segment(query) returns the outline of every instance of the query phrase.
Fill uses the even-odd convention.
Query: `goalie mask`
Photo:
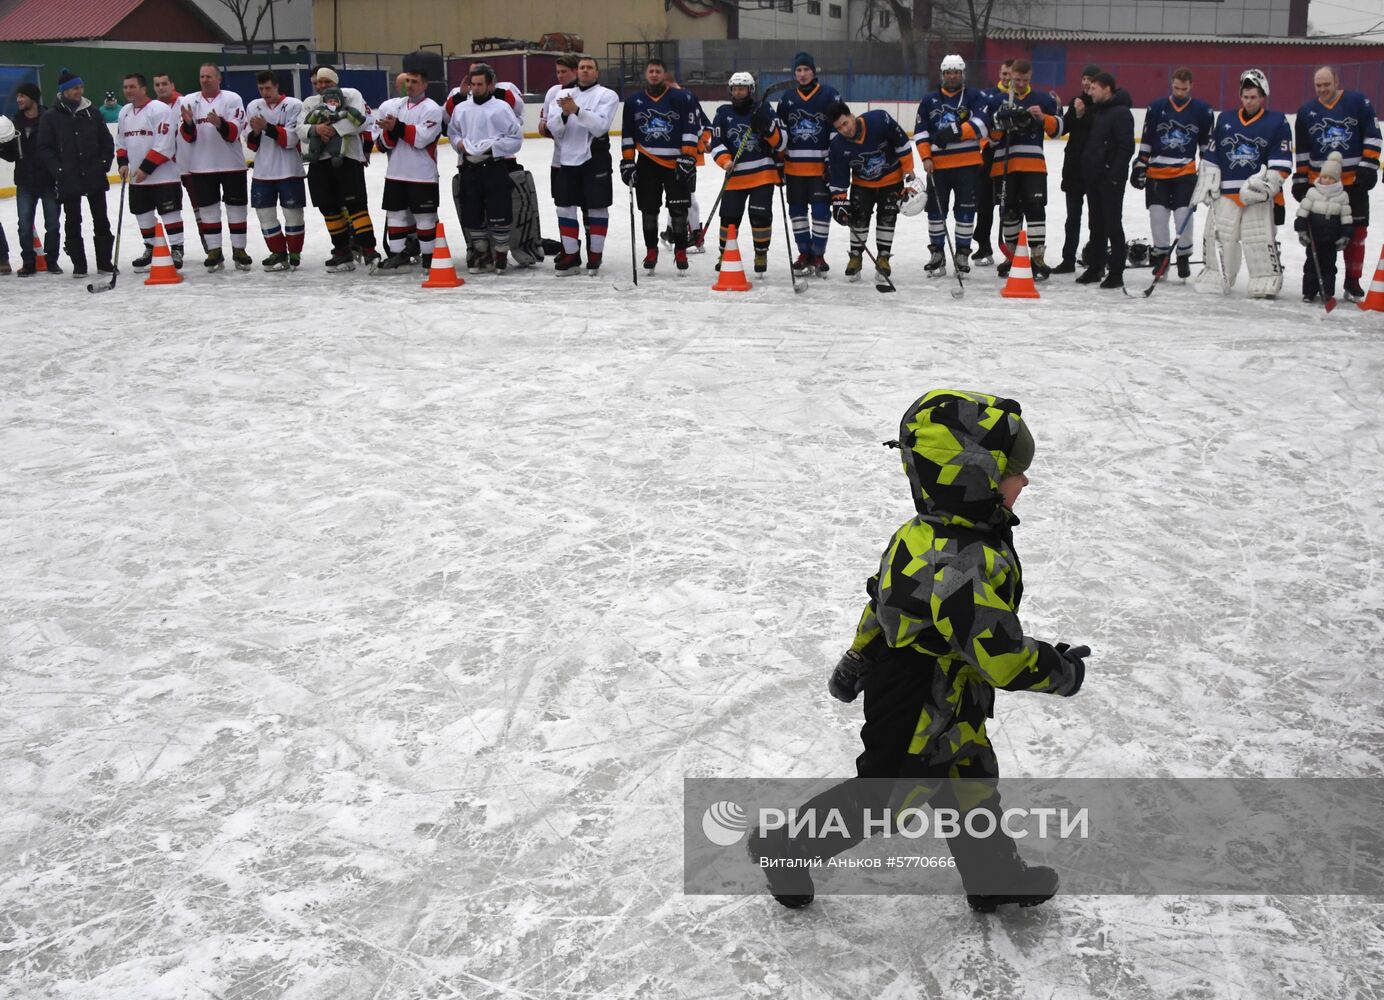
[[[1241,89],[1248,85],[1253,86],[1260,90],[1263,96],[1267,98],[1270,92],[1266,74],[1262,70],[1255,68],[1245,70],[1241,75],[1240,82]]]
[[[926,205],[926,198],[922,181],[915,177],[912,182],[905,185],[899,209],[900,213],[906,216],[915,216],[923,212]]]

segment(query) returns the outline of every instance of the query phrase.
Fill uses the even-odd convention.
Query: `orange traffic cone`
[[[35,255],[35,269],[36,273],[47,273],[48,267],[42,242],[37,234],[35,234],[33,240]]]
[[[149,275],[144,284],[148,286],[155,285],[176,285],[185,280],[175,267],[168,247],[164,230],[161,222],[156,222],[156,232]]]
[[[741,292],[751,290],[751,285],[746,278],[737,243],[737,229],[735,225],[730,225],[728,230],[725,248],[722,254],[718,279],[711,289],[717,291],[734,291]]]
[[[1036,299],[1040,297],[1033,278],[1026,231],[1021,229],[1012,260],[1007,282],[1001,293],[1005,298],[1017,298]]]
[[[1374,311],[1384,311],[1384,249],[1381,249],[1381,256],[1374,275],[1372,279],[1365,299],[1358,303],[1360,309]]]
[[[445,237],[444,224],[439,220],[436,229],[435,244],[428,276],[420,287],[427,288],[445,288],[458,287],[464,284],[464,280],[458,275]]]

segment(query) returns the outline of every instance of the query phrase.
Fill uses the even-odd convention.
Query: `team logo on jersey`
[[[676,124],[678,116],[674,113],[664,112],[654,109],[650,109],[636,113],[636,120],[644,137],[653,142],[668,142],[673,140],[676,134]]]
[[[877,150],[858,155],[852,159],[851,164],[853,170],[860,177],[866,179],[876,179],[884,174],[888,166],[888,159],[884,151]]]
[[[746,123],[737,123],[732,125],[727,129],[726,140],[729,147],[732,151],[740,149],[742,141],[744,143],[742,156],[742,160],[758,149],[758,138],[751,127]]]
[[[1227,166],[1231,168],[1256,167],[1259,165],[1262,152],[1268,145],[1268,140],[1261,137],[1251,137],[1238,133],[1222,137],[1220,144],[1225,151]]]
[[[822,134],[825,122],[825,114],[817,114],[804,109],[793,111],[790,116],[789,134],[794,141],[801,144],[815,144],[819,142]]]
[[[1196,146],[1196,137],[1199,130],[1197,126],[1169,120],[1160,123],[1157,129],[1163,146],[1167,150],[1179,152],[1185,152],[1188,148]]]
[[[1315,139],[1319,148],[1325,151],[1344,151],[1349,147],[1354,136],[1353,126],[1358,125],[1358,120],[1353,118],[1338,119],[1324,118],[1310,127],[1309,132]]]

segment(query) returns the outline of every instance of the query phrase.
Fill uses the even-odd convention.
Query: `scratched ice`
[[[202,274],[195,245],[180,289],[144,289],[129,272],[104,296],[64,276],[5,285],[0,367],[0,995],[77,1000],[668,997],[1371,997],[1384,979],[1384,910],[1377,899],[1060,897],[1036,910],[977,921],[956,897],[834,897],[792,914],[765,898],[683,897],[680,822],[682,776],[847,774],[856,751],[859,710],[828,699],[824,678],[850,636],[879,547],[911,509],[895,453],[881,447],[907,403],[929,386],[983,387],[1020,398],[1040,444],[1018,534],[1026,570],[1028,631],[1095,647],[1087,689],[1074,701],[1001,694],[994,733],[1006,775],[1361,775],[1384,768],[1379,651],[1384,645],[1379,499],[1384,493],[1384,322],[1345,304],[1328,318],[1297,300],[1302,251],[1286,234],[1287,286],[1277,304],[1208,296],[1174,282],[1144,301],[1052,280],[1034,304],[1000,300],[993,271],[978,271],[962,303],[923,276],[925,220],[901,219],[893,297],[841,281],[845,231],[833,227],[830,278],[792,296],[778,230],[768,278],[747,295],[712,294],[712,254],[679,282],[670,257],[632,293],[611,286],[629,273],[627,205],[619,188],[601,280],[525,272],[428,293],[407,279],[326,276],[323,226],[311,217],[306,267],[295,275]],[[546,204],[548,147],[525,146]],[[1140,192],[1128,193],[1130,235],[1146,234]],[[718,181],[706,167],[699,196],[708,207]]]

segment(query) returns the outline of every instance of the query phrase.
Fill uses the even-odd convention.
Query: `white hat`
[[[321,67],[315,75],[315,79],[320,80],[324,80],[333,84],[339,84],[339,76],[335,71],[327,67]]]

